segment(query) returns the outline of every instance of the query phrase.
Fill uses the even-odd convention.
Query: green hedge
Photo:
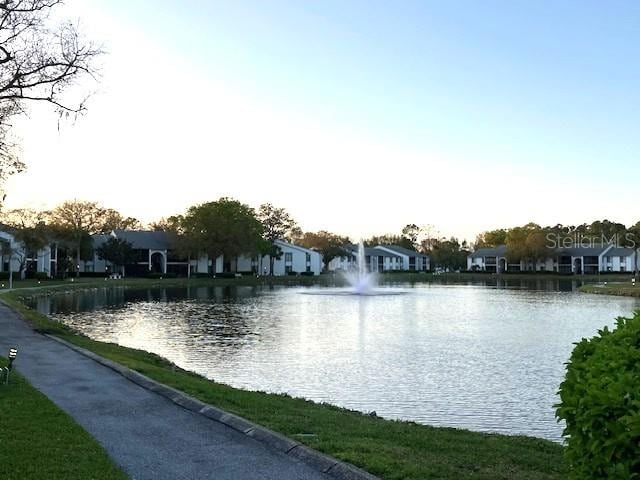
[[[584,339],[576,344],[567,367],[566,377],[560,387],[560,402],[557,406],[557,417],[566,421],[565,436],[567,440],[566,454],[570,470],[569,478],[577,480],[601,478],[627,480],[640,478],[640,312],[636,312],[632,318],[618,318],[615,330],[610,330],[606,327],[591,339]]]

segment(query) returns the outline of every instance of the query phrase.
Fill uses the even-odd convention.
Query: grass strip
[[[579,291],[585,293],[599,294],[619,296],[640,297],[640,281],[637,286],[632,284],[631,282],[627,282],[623,283],[619,282],[620,283],[594,284],[584,285],[579,287]]]
[[[66,480],[77,479],[112,480],[127,479],[126,475],[113,463],[104,450],[91,436],[68,415],[52,403],[48,398],[33,387],[15,370],[10,375],[9,385],[0,384],[0,479],[57,479]],[[6,360],[0,357],[0,365],[6,365]]]
[[[3,301],[20,313],[39,331],[50,333],[130,368],[199,399],[291,437],[327,454],[356,465],[387,480],[404,479],[520,479],[525,480],[558,479],[566,477],[562,446],[549,441],[528,437],[478,433],[460,429],[430,427],[409,422],[387,420],[325,404],[320,404],[284,395],[245,391],[211,381],[180,368],[155,354],[92,340],[49,318],[25,306],[19,299],[29,293],[16,291],[2,296]]]

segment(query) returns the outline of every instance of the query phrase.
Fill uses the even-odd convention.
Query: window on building
[[[286,265],[285,268],[285,273],[287,274],[292,272],[293,270],[292,271],[292,266],[290,265]]]
[[[285,252],[285,263],[288,262],[292,262],[292,254],[291,252],[287,252],[286,254]]]

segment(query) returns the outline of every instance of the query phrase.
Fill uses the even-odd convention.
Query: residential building
[[[485,271],[495,273],[501,273],[507,271],[509,266],[506,254],[507,253],[507,249],[505,245],[500,245],[495,247],[483,248],[478,249],[468,256],[467,261],[467,269],[474,271]],[[520,270],[520,262],[511,265],[511,270]]]
[[[312,273],[318,276],[322,271],[323,264],[322,255],[318,252],[313,250],[280,240],[274,242],[280,250],[280,258],[275,258],[273,264],[273,275],[278,276],[300,273]],[[269,254],[260,258],[260,255],[251,257],[243,256],[237,258],[236,271],[241,272],[252,272],[257,274],[268,275],[271,265]]]
[[[381,272],[399,270],[407,270],[424,271],[429,270],[430,265],[428,256],[396,245],[381,245],[374,247],[364,247],[365,263],[368,270],[372,272]],[[353,270],[357,268],[359,249],[358,245],[351,245],[346,248],[348,254],[331,260],[327,268],[330,271],[344,271]]]
[[[125,275],[130,276],[144,276],[151,272],[184,276],[194,274],[241,273],[269,274],[270,264],[269,256],[249,256],[243,255],[233,258],[217,257],[214,262],[204,253],[197,258],[189,259],[179,254],[175,249],[170,234],[162,231],[131,231],[117,230],[108,235],[96,235],[92,237],[94,250],[92,259],[80,263],[80,272],[120,273],[115,271],[114,266],[100,258],[96,250],[111,237],[129,242],[134,250],[135,261],[125,266]],[[322,269],[322,256],[317,252],[279,240],[275,242],[282,252],[281,257],[274,260],[274,275],[282,275],[307,272],[319,275]]]
[[[467,257],[467,270],[492,272],[496,273],[526,271],[544,271],[568,274],[596,274],[600,272],[632,272],[636,269],[637,252],[631,248],[617,247],[613,245],[577,246],[550,250],[546,257],[535,260],[527,259],[516,262],[509,262],[506,245],[500,245],[495,247],[478,249]]]
[[[379,245],[375,248],[400,256],[402,260],[401,270],[420,271],[426,271],[430,270],[430,261],[429,256],[423,254],[397,245]]]
[[[604,262],[601,269],[602,271],[611,272],[631,272],[636,270],[638,260],[638,252],[630,248],[615,247],[605,252],[604,258]]]
[[[80,272],[115,273],[113,264],[100,259],[96,249],[111,237],[123,240],[131,244],[134,251],[135,260],[124,267],[126,276],[143,276],[151,272],[163,274],[170,273],[178,275],[187,275],[189,262],[175,251],[170,234],[162,231],[145,231],[116,230],[107,235],[92,235],[93,254],[91,259],[80,262]]]
[[[54,275],[56,271],[57,256],[57,250],[55,244],[45,246],[37,251],[28,251],[22,243],[15,238],[14,230],[10,227],[4,225],[0,227],[0,272],[17,272],[22,278],[36,272],[43,273],[48,276]]]

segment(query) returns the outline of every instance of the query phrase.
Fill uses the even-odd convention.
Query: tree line
[[[475,248],[494,247],[505,244],[507,248],[507,258],[511,261],[529,260],[535,262],[547,258],[551,252],[557,248],[576,246],[592,246],[608,244],[613,244],[624,247],[635,248],[640,247],[640,221],[628,227],[621,223],[605,219],[578,225],[566,225],[558,224],[551,226],[541,226],[535,223],[527,223],[526,225],[509,228],[501,228],[483,232],[477,236],[474,244]]]

